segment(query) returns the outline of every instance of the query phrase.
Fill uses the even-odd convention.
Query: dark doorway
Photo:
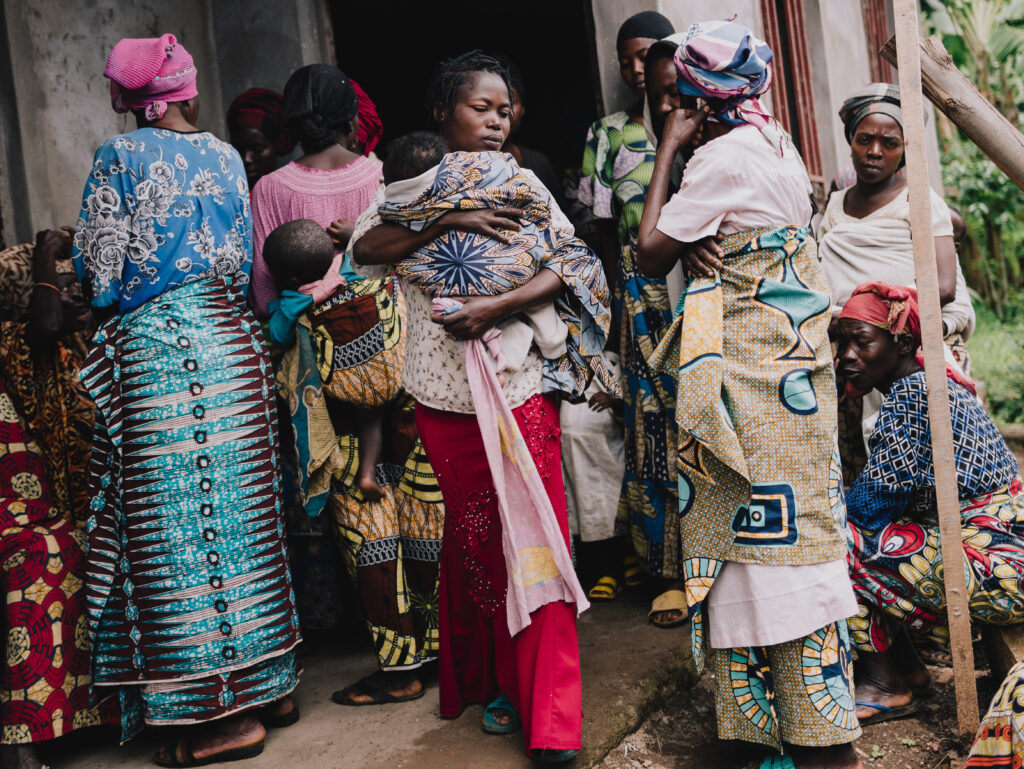
[[[597,118],[588,5],[584,0],[523,0],[514,4],[485,4],[475,0],[446,0],[442,2],[397,2],[393,0],[359,3],[330,0],[338,66],[364,88],[376,104],[384,126],[384,143],[412,130],[434,127],[425,102],[426,91],[435,63],[476,47],[492,54],[502,53],[519,67],[526,84],[526,115],[516,140],[523,145],[546,153],[558,171],[579,167],[588,126]]]

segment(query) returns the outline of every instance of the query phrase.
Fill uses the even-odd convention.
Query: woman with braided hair
[[[575,615],[588,605],[568,559],[568,525],[561,462],[557,401],[549,390],[547,359],[540,355],[537,338],[554,329],[540,326],[517,366],[504,371],[504,380],[490,379],[489,392],[504,410],[492,424],[471,363],[482,338],[494,340],[495,327],[528,308],[571,301],[588,278],[595,277],[593,309],[603,330],[587,341],[602,349],[608,325],[607,290],[597,257],[572,237],[573,229],[537,177],[500,152],[508,133],[513,106],[508,74],[497,60],[476,51],[443,62],[435,73],[430,94],[433,115],[451,152],[436,170],[416,179],[425,189],[404,188],[408,198],[399,202],[392,184],[386,190],[385,215],[394,204],[409,207],[441,197],[442,180],[465,180],[461,171],[501,165],[513,171],[517,186],[549,220],[542,231],[522,207],[451,206],[448,211],[404,226],[397,218],[374,226],[352,244],[353,261],[362,264],[417,264],[426,259],[439,268],[431,285],[416,282],[400,269],[409,318],[402,384],[415,399],[418,430],[444,496],[446,511],[441,557],[440,606],[440,715],[454,719],[472,702],[486,703],[484,731],[505,735],[522,727],[528,755],[542,762],[566,762],[575,756],[581,745],[581,687]],[[487,254],[501,250],[515,260],[522,250],[518,234],[529,227],[542,239],[554,234],[571,249],[574,273],[531,267],[519,281],[503,281],[500,263],[488,261]],[[515,467],[532,466],[533,492],[510,519],[507,501],[515,473],[499,474],[496,457],[515,455]],[[460,296],[443,292],[444,275],[453,273],[441,263],[461,262],[449,244],[461,243],[468,289]],[[520,548],[518,534],[528,529],[536,546]],[[507,186],[483,189],[475,202],[506,191]],[[586,313],[578,317],[582,328],[588,324]],[[499,284],[505,287],[491,292],[483,287]]]
[[[300,143],[305,155],[260,179],[252,192],[253,238],[253,278],[250,298],[258,319],[269,317],[268,303],[280,297],[263,257],[263,245],[269,233],[282,224],[304,218],[314,220],[329,231],[339,252],[345,249],[359,215],[373,203],[382,179],[380,160],[362,155],[357,147],[359,99],[351,80],[337,66],[313,64],[301,68],[292,74],[285,86],[282,119],[284,126]]]

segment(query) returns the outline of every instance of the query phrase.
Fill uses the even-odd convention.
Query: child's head
[[[321,279],[326,275],[334,259],[334,245],[326,230],[314,221],[307,219],[299,219],[279,226],[268,235],[263,247],[263,258],[276,283],[278,290],[296,290],[301,286]]]
[[[391,183],[416,177],[437,165],[448,151],[447,144],[439,134],[426,131],[415,131],[393,140],[388,146],[383,163],[383,174],[385,185]]]

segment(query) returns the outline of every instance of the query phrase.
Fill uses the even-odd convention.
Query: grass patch
[[[972,376],[984,383],[991,414],[999,425],[1024,424],[1024,309],[1019,301],[1013,303],[1014,311],[1001,321],[986,305],[979,301],[975,301],[977,324],[975,332],[968,344],[972,362]]]

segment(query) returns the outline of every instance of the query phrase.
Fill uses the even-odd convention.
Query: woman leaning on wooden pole
[[[970,620],[963,563],[959,504],[949,399],[947,390],[935,249],[931,222],[929,180],[925,144],[921,75],[918,0],[895,0],[896,51],[900,62],[899,81],[903,112],[911,230],[913,236],[916,282],[920,306],[925,373],[928,385],[928,407],[935,472],[935,482],[948,619],[960,733],[966,735],[974,734],[979,721]]]

